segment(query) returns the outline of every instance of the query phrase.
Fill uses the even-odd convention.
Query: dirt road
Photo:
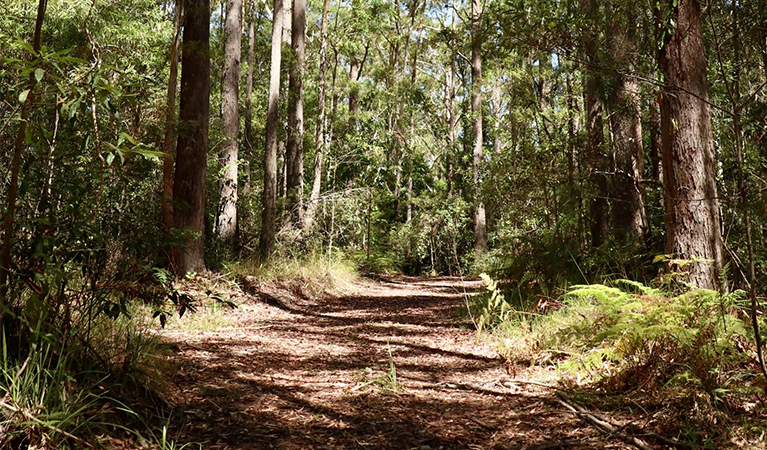
[[[179,441],[199,443],[202,449],[476,449],[629,448],[619,440],[609,440],[558,405],[551,389],[512,381],[532,376],[524,367],[512,377],[490,343],[478,343],[475,332],[457,318],[466,293],[481,288],[481,282],[449,278],[399,278],[378,282],[367,282],[354,286],[348,295],[290,302],[273,302],[275,307],[251,298],[230,314],[227,326],[207,331],[169,331],[167,337],[178,342],[176,382],[180,390],[177,401],[183,413]]]

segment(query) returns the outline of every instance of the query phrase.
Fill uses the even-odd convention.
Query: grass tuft
[[[245,277],[252,277],[262,282],[283,285],[300,297],[318,298],[326,293],[343,293],[351,290],[358,279],[358,275],[354,264],[347,260],[339,258],[328,258],[327,254],[316,252],[299,258],[285,257],[276,257],[263,264],[254,259],[244,260],[232,264],[227,267],[227,272],[234,278],[239,280]]]

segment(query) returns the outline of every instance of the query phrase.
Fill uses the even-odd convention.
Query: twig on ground
[[[580,444],[580,442],[575,440],[566,440],[544,444],[537,445],[526,447],[526,450],[544,450],[557,449],[571,446],[575,446]]]
[[[679,448],[684,448],[693,449],[698,447],[666,437],[656,433],[643,430],[642,435],[651,437],[656,440],[668,445]],[[596,413],[587,411],[587,410],[571,400],[570,400],[562,394],[557,394],[559,398],[577,409],[580,413],[587,414],[605,423],[609,424],[608,420],[600,416]],[[627,437],[633,437],[619,432],[626,427],[617,427],[610,424],[610,425],[614,427],[615,431],[610,431],[611,435],[617,433],[625,435]]]
[[[474,417],[469,417],[469,419],[473,422],[490,431],[494,431],[497,430],[497,427],[489,425],[490,424],[485,423]]]
[[[499,383],[512,383],[525,384],[539,386],[544,387],[555,390],[564,392],[566,390],[556,386],[544,383],[534,381],[526,380],[513,379],[509,379]]]
[[[617,427],[613,425],[604,419],[599,417],[573,402],[561,393],[557,393],[559,403],[582,419],[590,423],[601,432],[618,437],[642,450],[653,450],[653,447],[648,444],[638,437],[629,435],[619,431]]]

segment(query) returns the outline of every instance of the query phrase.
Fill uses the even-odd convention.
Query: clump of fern
[[[747,393],[758,389],[743,380],[754,379],[750,328],[746,325],[745,293],[741,291],[725,294],[704,290],[694,290],[678,295],[669,295],[662,291],[630,280],[618,280],[609,285],[580,285],[571,287],[560,299],[559,308],[544,314],[527,313],[507,314],[508,320],[495,330],[499,340],[499,350],[506,358],[552,364],[567,372],[575,374],[579,380],[598,383],[602,388],[622,392],[635,391],[681,395],[707,394],[712,403],[722,401],[728,396]]]
[[[480,277],[485,284],[485,293],[471,299],[467,299],[467,311],[477,331],[479,336],[484,330],[492,328],[508,320],[510,314],[514,313],[514,309],[506,300],[504,295],[499,288],[498,284],[499,283],[483,272]]]

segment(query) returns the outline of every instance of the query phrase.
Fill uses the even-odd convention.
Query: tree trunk
[[[183,18],[183,8],[184,0],[176,0],[174,22],[174,32],[171,49],[166,111],[166,123],[163,152],[162,193],[162,222],[163,230],[167,233],[173,226],[173,184],[175,128],[176,102],[178,75],[178,60],[180,31]]]
[[[321,28],[320,61],[318,105],[318,116],[315,135],[317,145],[314,163],[314,168],[312,188],[309,203],[304,218],[304,228],[309,229],[313,226],[314,218],[321,191],[321,185],[323,165],[323,159],[326,152],[326,141],[325,137],[326,131],[326,83],[328,61],[327,57],[328,37],[328,17],[330,4],[330,0],[324,0],[321,22]]]
[[[482,112],[481,49],[480,23],[482,11],[482,0],[472,0],[472,34],[471,38],[472,54],[471,66],[472,74],[472,85],[471,104],[474,145],[473,152],[472,177],[473,183],[475,208],[474,212],[475,250],[475,255],[478,259],[487,252],[487,235],[485,205],[481,198],[480,179],[480,174],[483,163],[483,135]]]
[[[281,47],[282,26],[284,13],[283,0],[274,0],[273,23],[271,51],[271,61],[266,130],[266,144],[264,162],[263,209],[259,248],[259,255],[262,262],[266,261],[273,249],[275,240],[276,228],[277,169],[278,108],[280,84]]]
[[[224,172],[222,179],[220,202],[218,213],[216,230],[220,239],[233,245],[237,227],[238,168],[239,96],[239,89],[243,0],[226,0],[226,18],[225,31],[226,35],[223,77],[223,104],[222,119],[224,138],[221,148],[220,163]]]
[[[292,35],[291,44],[295,54],[291,64],[289,75],[289,91],[288,98],[289,120],[286,165],[287,163],[287,200],[288,216],[293,224],[299,227],[303,224],[303,192],[304,186],[303,161],[304,151],[303,147],[304,131],[304,86],[303,82],[305,61],[305,24],[306,0],[294,0],[292,15]]]
[[[628,78],[618,70],[633,71],[635,65],[632,59],[636,51],[636,37],[632,27],[636,24],[631,13],[615,14],[612,5],[607,5],[607,19],[610,24],[607,39],[608,51],[612,59],[611,70],[608,74],[612,87],[611,94],[608,99],[610,112],[609,121],[612,137],[612,147],[615,161],[612,198],[613,227],[617,241],[625,243],[639,243],[644,240],[647,230],[647,223],[641,183],[644,167],[638,84],[633,78]]]
[[[35,71],[30,71],[28,86],[29,91],[22,107],[18,133],[15,142],[11,165],[11,178],[7,198],[7,203],[4,220],[4,235],[2,251],[0,255],[0,325],[3,324],[6,310],[9,306],[7,296],[11,262],[11,250],[15,226],[16,200],[18,193],[18,181],[20,169],[21,155],[25,147],[26,137],[27,120],[34,104],[34,88],[36,84]],[[47,7],[47,0],[39,0],[32,45],[35,54],[39,53],[41,46],[41,30]],[[37,58],[33,53],[30,58]]]
[[[353,132],[356,128],[357,124],[357,118],[359,107],[359,88],[357,82],[360,76],[360,63],[357,58],[353,56],[350,61],[349,78],[350,84],[348,97],[349,101],[349,130]]]
[[[689,260],[692,264],[681,266],[689,275],[689,282],[693,287],[716,289],[719,283],[723,260],[716,181],[716,163],[714,158],[712,129],[705,52],[700,26],[701,6],[698,0],[678,0],[676,8],[670,2],[664,5],[674,26],[670,29],[660,53],[660,67],[665,79],[661,110],[666,223],[666,251],[678,259]]]
[[[174,224],[176,229],[184,232],[184,238],[181,245],[173,250],[173,268],[176,274],[182,276],[188,272],[204,270],[204,227],[208,141],[210,78],[209,32],[210,20],[210,0],[186,0],[182,52],[182,65],[180,99],[180,126],[178,134],[176,162],[173,191],[174,195]]]
[[[607,176],[608,166],[608,159],[605,153],[602,105],[599,96],[599,82],[594,72],[599,66],[598,47],[596,31],[598,8],[597,0],[584,0],[584,9],[590,24],[584,35],[587,64],[585,72],[585,106],[587,118],[588,146],[589,180],[592,191],[592,198],[590,204],[590,219],[591,241],[592,247],[599,247],[605,242],[609,233],[609,188]]]
[[[650,156],[652,180],[662,183],[663,179],[662,168],[662,148],[661,127],[660,108],[659,110],[658,100],[652,99],[649,104],[650,120],[650,138],[651,152]],[[656,98],[660,99],[660,95]]]
[[[501,80],[496,79],[492,86],[491,94],[492,100],[493,128],[493,150],[494,154],[499,155],[501,148],[500,132],[501,112]]]
[[[240,225],[249,215],[249,208],[246,206],[250,195],[251,177],[251,163],[254,153],[253,120],[252,116],[253,100],[253,77],[255,62],[255,25],[256,7],[255,0],[250,0],[249,4],[248,23],[248,47],[245,102],[244,120],[245,124],[245,139],[244,154],[242,158],[245,162],[243,166],[244,178],[239,180],[242,186],[241,194],[240,209],[238,214],[237,229],[238,239],[239,241]]]
[[[640,119],[639,99],[637,94],[638,84],[623,79],[611,102],[612,110],[610,117],[610,123],[613,139],[612,144],[615,157],[615,173],[613,179],[613,202],[612,209],[614,233],[619,242],[633,242],[638,243],[644,240],[647,229],[647,223],[641,181],[644,169],[642,141],[642,129]]]
[[[445,94],[446,108],[446,123],[448,131],[448,148],[445,157],[445,165],[447,190],[446,194],[449,199],[453,193],[454,163],[454,154],[456,150],[457,135],[456,137],[457,119],[455,103],[456,99],[456,79],[457,75],[455,59],[456,59],[456,51],[451,49],[450,54],[450,65],[449,70],[446,70],[446,90]],[[452,16],[450,26],[450,31],[455,32],[458,16],[457,12],[458,8],[457,0],[453,0]]]

